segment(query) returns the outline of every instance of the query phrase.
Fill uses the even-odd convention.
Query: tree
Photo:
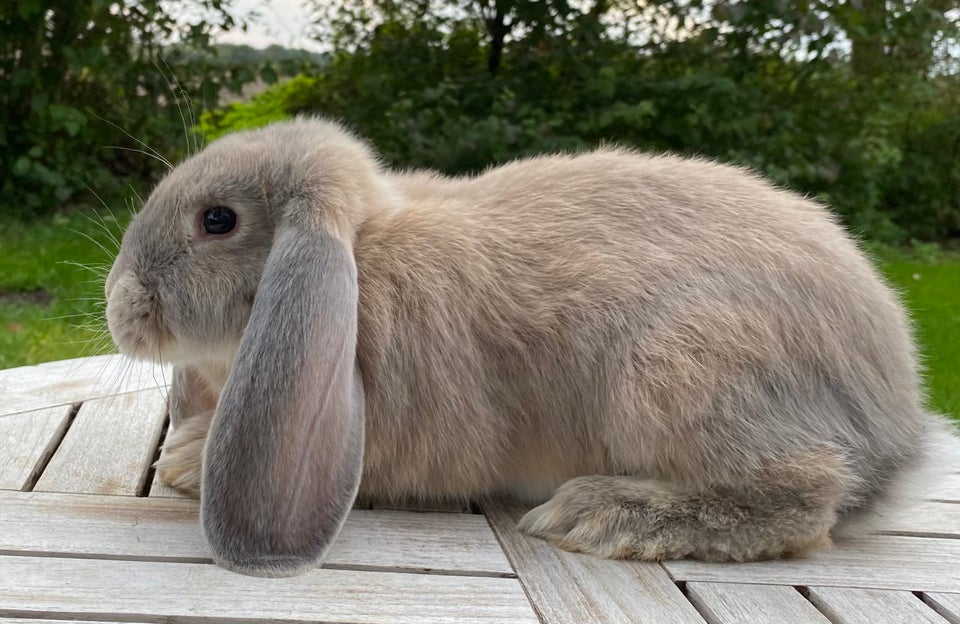
[[[330,63],[310,77],[266,93],[254,103],[206,117],[206,130],[212,135],[297,113],[319,113],[339,118],[370,139],[387,160],[400,167],[428,167],[455,174],[474,172],[516,157],[550,151],[578,149],[610,142],[648,150],[700,155],[755,168],[778,183],[825,201],[857,232],[892,241],[908,237],[941,238],[960,235],[960,112],[960,72],[946,60],[957,50],[955,0],[839,0],[755,2],[751,0],[546,1],[506,0],[339,0],[318,22],[334,48]]]
[[[376,34],[377,27],[386,24],[401,24],[408,28],[428,24],[442,32],[450,30],[453,24],[460,26],[467,24],[485,35],[486,67],[489,74],[495,76],[500,70],[505,46],[510,42],[523,42],[527,47],[550,38],[562,39],[576,32],[582,34],[590,30],[599,31],[602,17],[609,11],[615,0],[596,0],[591,3],[572,3],[568,0],[431,0],[340,0],[336,2],[313,0],[312,4],[317,15],[318,36],[324,39],[329,37],[338,49],[354,49]]]
[[[951,19],[951,13],[960,10],[960,0],[837,0],[758,2],[747,0],[652,0],[652,5],[660,7],[684,23],[686,31],[696,33],[709,32],[721,42],[748,51],[771,50],[784,55],[799,55],[806,59],[818,57],[829,52],[848,57],[855,75],[871,78],[907,71],[922,75],[935,70],[937,43],[946,52],[960,44],[960,31],[955,17]]]
[[[156,143],[159,161],[184,144],[169,137],[189,135],[189,103],[183,117],[174,102],[189,90],[199,100],[215,104],[217,91],[225,80],[192,59],[189,69],[184,64],[190,50],[206,49],[215,30],[236,26],[226,0],[195,0],[174,5],[160,0],[119,1],[101,0],[42,1],[37,0],[5,1],[0,12],[0,168],[7,173],[0,191],[0,205],[4,210],[27,213],[53,208],[70,200],[86,185],[108,191],[118,186],[117,176],[148,175],[157,168],[155,160],[133,157],[135,151],[153,152],[145,144]],[[128,129],[129,137],[114,126]]]

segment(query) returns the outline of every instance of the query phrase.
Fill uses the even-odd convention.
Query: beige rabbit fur
[[[747,560],[795,554],[828,544],[834,527],[868,512],[927,456],[926,441],[945,435],[941,419],[927,414],[908,320],[895,295],[826,209],[743,170],[703,160],[611,149],[522,160],[467,178],[386,171],[363,144],[330,122],[304,119],[225,137],[177,168],[160,185],[129,232],[108,285],[109,319],[121,351],[172,361],[182,371],[171,396],[175,423],[159,467],[164,481],[199,494],[205,439],[217,403],[183,397],[220,395],[228,383],[268,255],[283,223],[323,229],[355,260],[357,289],[355,359],[362,381],[364,438],[359,496],[363,500],[470,499],[509,494],[538,505],[521,522],[522,529],[571,550],[611,557]],[[186,235],[198,210],[213,203],[233,206],[240,216],[237,234],[228,240],[200,243]],[[151,287],[144,275],[182,283],[155,297],[149,331],[131,310]],[[265,385],[298,371],[263,371]],[[224,275],[225,284],[205,287],[202,275]],[[163,253],[188,249],[181,265]]]

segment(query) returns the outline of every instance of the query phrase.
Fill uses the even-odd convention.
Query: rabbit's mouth
[[[108,291],[106,314],[109,330],[114,342],[121,353],[139,359],[158,361],[169,360],[169,353],[177,348],[175,337],[163,319],[160,303],[156,294],[152,292],[135,276],[128,273],[114,281]]]

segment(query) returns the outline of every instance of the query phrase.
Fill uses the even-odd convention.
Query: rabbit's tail
[[[910,508],[924,500],[935,498],[945,479],[951,474],[960,472],[960,436],[956,427],[947,419],[939,415],[931,414],[925,419],[924,430],[916,451],[911,460],[901,467],[879,493],[850,511],[842,511],[838,523],[831,532],[834,537],[858,537],[875,530],[883,530],[885,524],[895,516],[910,512]]]

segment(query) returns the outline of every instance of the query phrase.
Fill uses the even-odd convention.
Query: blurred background
[[[121,2],[105,0],[3,0],[0,14],[0,368],[111,351],[102,320],[102,279],[126,223],[167,166],[225,133],[305,113],[336,117],[373,142],[387,162],[399,167],[429,167],[451,174],[468,174],[520,156],[611,143],[702,156],[753,167],[781,185],[824,201],[860,240],[911,307],[923,348],[933,407],[960,416],[960,0],[639,0],[273,0],[269,2],[206,0]]]

